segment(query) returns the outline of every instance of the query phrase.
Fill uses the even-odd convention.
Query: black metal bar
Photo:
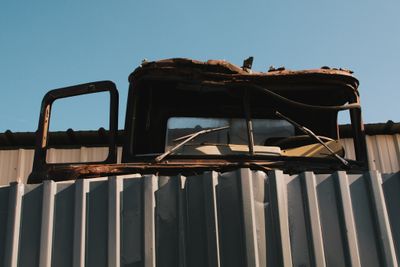
[[[246,90],[245,88],[244,99],[244,106],[246,121],[248,137],[248,141],[249,151],[250,155],[254,155],[254,144],[253,127],[251,118],[250,107],[250,101],[247,88]]]
[[[352,127],[353,136],[355,149],[356,158],[358,161],[362,161],[368,164],[368,162],[366,140],[365,132],[363,122],[362,124],[361,110],[355,109],[357,110],[350,110],[350,115]]]

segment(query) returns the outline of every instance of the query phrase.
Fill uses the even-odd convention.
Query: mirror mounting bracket
[[[36,133],[36,141],[34,158],[32,172],[29,176],[28,183],[39,183],[45,180],[49,179],[47,175],[49,171],[72,164],[80,166],[90,164],[100,163],[108,164],[117,163],[117,144],[116,146],[118,129],[118,111],[119,99],[118,92],[114,83],[110,81],[99,81],[97,82],[87,83],[53,90],[49,91],[44,97],[42,101],[38,126],[38,129]],[[108,143],[108,156],[103,162],[77,163],[47,163],[46,158],[47,157],[49,128],[51,115],[51,107],[55,100],[65,98],[89,94],[98,93],[101,92],[109,92],[110,96],[109,130]]]

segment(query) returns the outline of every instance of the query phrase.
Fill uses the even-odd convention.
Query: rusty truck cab
[[[365,162],[365,148],[357,88],[358,82],[349,71],[343,70],[322,69],[303,71],[274,70],[267,72],[255,72],[246,68],[241,68],[227,62],[218,60],[203,62],[185,59],[172,59],[145,63],[130,75],[130,86],[125,128],[126,134],[122,158],[123,162],[137,162],[157,159],[157,155],[167,152],[196,132],[213,128],[224,128],[198,136],[167,155],[162,161],[182,163],[182,169],[187,161],[215,165],[218,161],[221,165],[252,163],[256,164],[262,162],[264,167],[277,167],[287,171],[316,170],[320,168],[335,169],[343,167],[326,149],[289,122],[288,119],[311,130],[318,136],[333,146],[340,143],[337,118],[339,111],[349,109],[353,127],[353,135],[355,143],[356,161]],[[337,147],[338,153],[345,157],[346,152]]]
[[[124,131],[122,163],[116,163],[116,127],[117,100],[110,104],[110,153],[105,162],[99,163],[65,164],[47,164],[45,160],[47,127],[46,123],[50,118],[49,112],[52,101],[43,101],[36,148],[34,169],[29,182],[36,182],[43,179],[71,179],[137,172],[142,173],[192,174],[210,170],[225,171],[240,167],[264,170],[280,169],[288,173],[307,171],[326,173],[341,170],[357,172],[367,169],[366,150],[358,91],[358,80],[346,70],[324,68],[315,70],[291,71],[284,69],[273,69],[267,72],[256,72],[246,67],[239,67],[222,60],[212,60],[205,62],[186,59],[170,59],[152,62],[145,62],[129,76],[130,84]],[[348,112],[351,119],[355,158],[349,158],[341,143],[338,128],[338,111]],[[96,92],[96,83],[80,85],[87,88],[86,92]],[[117,95],[114,89],[109,92],[115,99]],[[99,87],[107,87],[107,83]]]

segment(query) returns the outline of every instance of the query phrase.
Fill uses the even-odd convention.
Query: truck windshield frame
[[[142,120],[145,124],[136,123],[134,127],[139,130],[139,135],[133,131],[128,132],[130,140],[150,140],[154,143],[158,143],[158,148],[148,149],[152,145],[146,146],[146,150],[142,150],[139,144],[132,143],[131,151],[136,152],[132,154],[126,162],[136,162],[143,159],[143,155],[161,155],[173,146],[168,135],[168,130],[171,119],[182,118],[189,120],[195,118],[211,118],[218,120],[240,118],[248,124],[249,120],[253,126],[255,121],[272,121],[283,120],[274,114],[277,109],[282,110],[292,118],[313,131],[327,143],[337,140],[336,143],[332,143],[336,149],[322,145],[313,139],[308,137],[302,139],[309,139],[305,145],[316,144],[326,150],[316,155],[326,154],[325,159],[335,161],[344,156],[344,149],[339,143],[340,137],[338,133],[337,114],[339,110],[349,109],[356,109],[360,106],[357,101],[349,101],[325,103],[327,97],[317,95],[314,99],[294,97],[288,100],[291,90],[296,91],[296,88],[284,91],[277,97],[265,92],[261,86],[243,86],[242,90],[236,86],[234,92],[230,86],[223,86],[216,88],[208,88],[202,87],[202,91],[191,88],[187,89],[184,84],[176,85],[166,90],[165,82],[162,86],[151,84],[144,86],[147,90],[136,91],[134,98],[136,103],[141,102],[152,103],[144,107],[139,105],[135,108],[139,110],[145,108],[147,112],[146,117],[141,119],[136,110],[134,121]],[[245,154],[255,156],[254,147],[260,141],[256,138],[254,142],[254,128],[243,132],[242,144],[247,144],[249,148],[245,151],[239,151],[236,155]],[[222,153],[218,155],[203,153],[202,155],[178,152],[169,153],[168,159],[179,158],[196,158],[196,160],[219,157],[224,158],[232,156],[231,152],[227,154]],[[164,133],[162,140],[155,141],[156,135],[160,136],[160,132]],[[279,158],[295,158],[303,155],[288,155]],[[186,135],[208,127],[194,128]],[[274,158],[278,155],[264,154],[257,155]],[[299,135],[300,131],[296,128],[294,136]],[[313,157],[309,155],[303,157],[311,159]],[[214,133],[203,136],[211,137]],[[341,160],[342,165],[348,160]],[[300,118],[305,117],[311,118],[306,120]],[[222,109],[216,108],[218,104]],[[253,138],[253,144],[249,143]],[[284,98],[287,102],[279,98]],[[181,110],[178,106],[183,106]]]

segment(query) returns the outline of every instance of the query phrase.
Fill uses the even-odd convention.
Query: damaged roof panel
[[[302,80],[309,82],[317,81],[326,84],[335,84],[352,88],[353,90],[357,90],[359,82],[356,78],[351,75],[352,71],[341,69],[332,69],[325,67],[318,69],[296,71],[280,68],[273,71],[263,72],[258,72],[245,68],[241,68],[224,60],[209,60],[205,62],[190,59],[180,58],[174,58],[159,61],[145,62],[130,75],[129,81],[132,82],[148,78],[154,79],[177,80],[185,79],[195,81],[199,81],[204,83],[211,82],[237,81],[238,82],[242,81],[264,83],[277,81],[298,82]]]

